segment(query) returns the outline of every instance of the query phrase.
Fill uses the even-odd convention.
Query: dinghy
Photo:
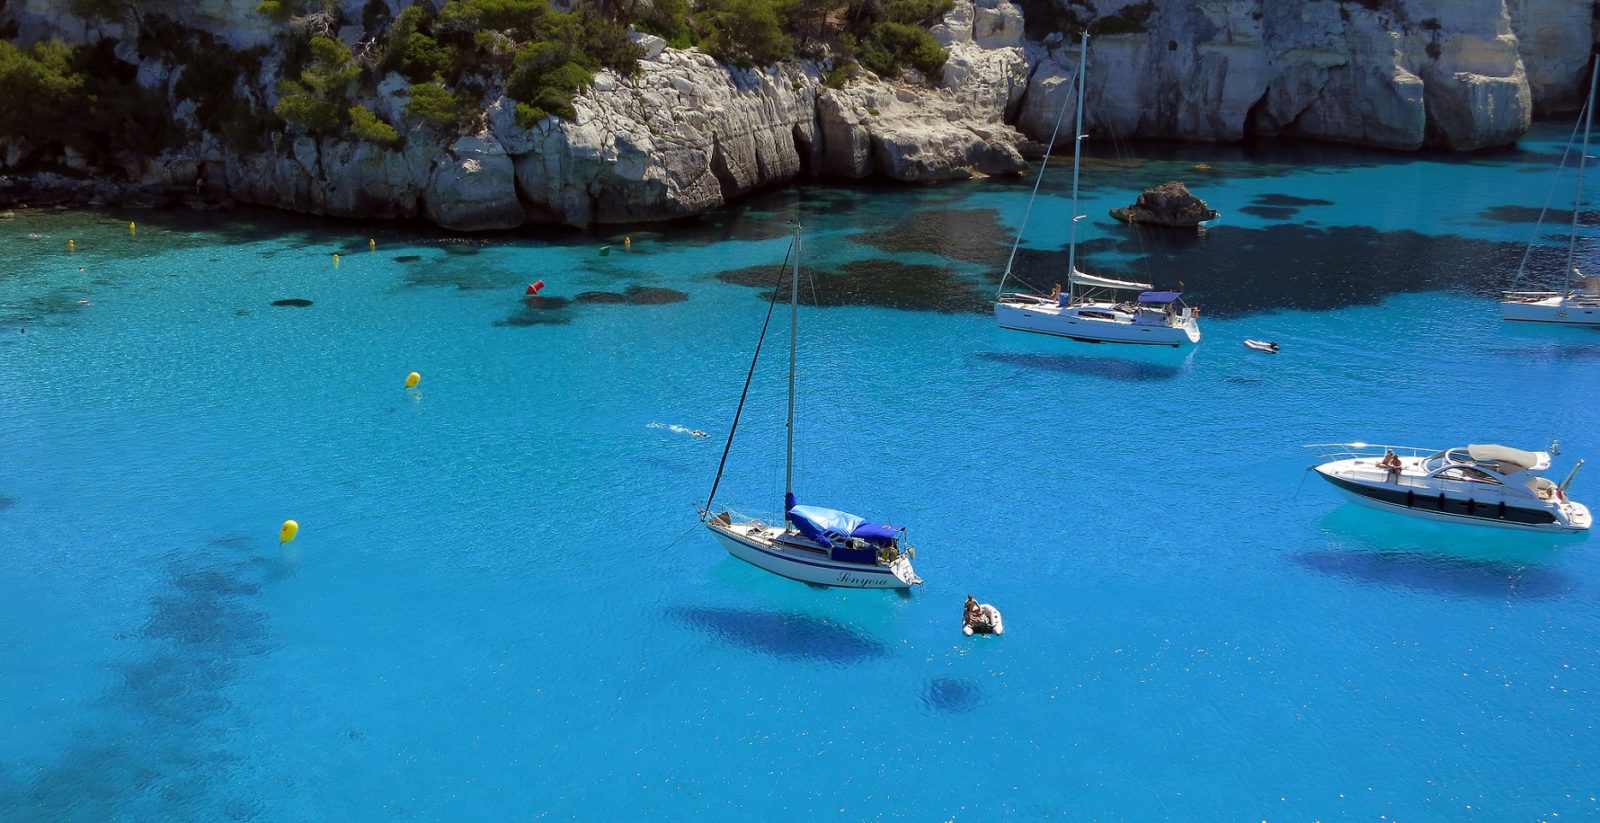
[[[976,633],[1002,635],[1004,630],[1002,617],[998,609],[990,604],[979,604],[973,612],[964,618],[963,633],[967,636],[971,636]]]
[[[1252,350],[1270,353],[1278,353],[1279,349],[1275,342],[1270,342],[1251,339],[1246,339],[1243,344]]]

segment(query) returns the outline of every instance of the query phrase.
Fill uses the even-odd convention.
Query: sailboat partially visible
[[[1088,34],[1082,34],[1076,96],[1077,110],[1074,134],[1072,209],[1069,250],[1068,285],[1064,293],[1059,286],[1049,295],[1004,291],[1021,237],[1020,231],[1001,281],[994,309],[1000,328],[1062,337],[1089,342],[1105,342],[1180,347],[1199,343],[1198,310],[1182,303],[1180,291],[1156,291],[1150,284],[1126,281],[1087,274],[1077,269],[1077,223],[1086,216],[1078,213],[1079,183],[1083,134],[1083,117]],[[1037,183],[1032,198],[1038,197]]]
[[[910,563],[915,553],[903,527],[877,522],[834,509],[798,504],[793,488],[798,300],[800,269],[801,231],[797,224],[791,252],[793,265],[790,281],[790,349],[789,353],[786,482],[784,501],[785,523],[778,525],[738,515],[727,507],[712,515],[713,504],[779,293],[776,284],[736,413],[707,504],[700,512],[703,522],[731,555],[771,572],[800,581],[837,587],[902,589],[922,583]]]
[[[1504,292],[1501,304],[1503,319],[1509,321],[1547,323],[1577,326],[1600,327],[1600,275],[1583,275],[1575,265],[1579,225],[1584,199],[1583,183],[1591,132],[1597,84],[1600,84],[1600,61],[1592,71],[1590,90],[1583,119],[1583,137],[1578,157],[1577,178],[1573,204],[1573,216],[1564,270],[1564,282],[1559,290]],[[1529,255],[1525,253],[1517,278],[1522,279]],[[1570,140],[1566,151],[1571,150]]]

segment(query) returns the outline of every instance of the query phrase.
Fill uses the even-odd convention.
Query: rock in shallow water
[[[1181,181],[1169,181],[1142,193],[1134,204],[1125,208],[1110,209],[1111,216],[1124,222],[1190,228],[1217,217],[1218,213],[1209,207],[1206,202],[1193,195]]]

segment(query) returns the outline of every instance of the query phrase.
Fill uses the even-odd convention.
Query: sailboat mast
[[[796,502],[793,492],[793,468],[796,385],[796,366],[798,303],[798,286],[800,275],[801,226],[797,221],[795,230],[793,267],[791,281],[790,354],[789,352],[787,438],[785,509],[785,519],[789,510]]]
[[[1077,271],[1075,262],[1077,239],[1079,184],[1081,161],[1081,144],[1083,137],[1083,119],[1088,33],[1084,32],[1081,36],[1079,61],[1076,115],[1074,130],[1074,148],[1070,238],[1069,247],[1069,295],[1075,296],[1075,285],[1073,276]]]
[[[1563,300],[1571,293],[1573,270],[1578,233],[1579,220],[1583,201],[1583,180],[1591,131],[1596,83],[1600,80],[1600,61],[1597,61],[1592,72],[1588,103],[1586,109],[1582,147],[1579,158],[1572,222],[1572,228],[1564,274],[1565,284],[1562,293]]]

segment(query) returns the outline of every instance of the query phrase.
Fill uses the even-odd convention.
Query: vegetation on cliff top
[[[953,6],[953,0],[580,0],[560,11],[547,0],[457,0],[411,3],[392,19],[383,0],[369,0],[360,20],[347,20],[335,0],[262,0],[256,12],[282,26],[275,46],[236,50],[213,34],[175,24],[154,0],[72,0],[75,14],[115,22],[138,34],[137,56],[161,60],[173,73],[168,82],[140,79],[125,47],[110,39],[77,48],[50,41],[23,47],[0,40],[0,142],[24,138],[39,157],[79,156],[92,167],[114,168],[119,158],[146,157],[212,133],[239,151],[260,151],[285,125],[304,133],[396,146],[404,142],[403,122],[386,120],[378,85],[389,72],[399,73],[410,83],[402,112],[437,135],[482,127],[485,98],[499,88],[516,102],[516,121],[527,128],[550,116],[572,119],[575,99],[602,69],[626,76],[637,74],[642,51],[630,38],[629,27],[657,34],[676,47],[695,47],[739,67],[761,66],[798,56],[834,59],[827,85],[838,88],[856,73],[857,64],[886,77],[910,68],[936,80],[947,56],[927,30]],[[335,36],[348,25],[366,33],[359,42]]]

